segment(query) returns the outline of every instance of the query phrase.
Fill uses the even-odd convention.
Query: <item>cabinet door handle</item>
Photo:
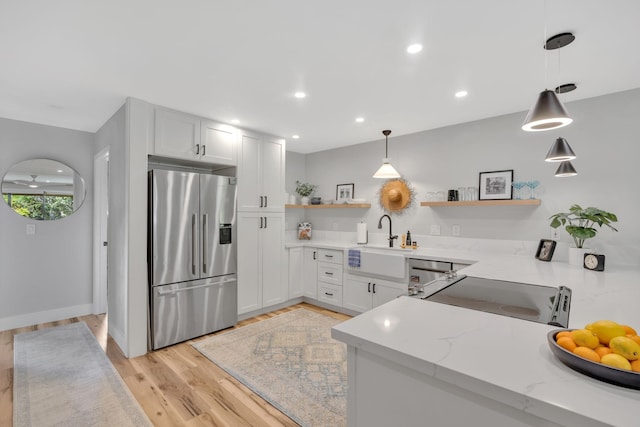
[[[325,275],[332,276],[333,276],[333,272],[325,272]]]
[[[259,206],[260,208],[264,207],[263,204],[264,204],[263,200],[263,196],[259,196],[260,198],[260,206]]]
[[[373,283],[373,293],[375,294],[376,293],[375,289],[376,285],[377,284]]]
[[[263,229],[264,227],[263,222],[263,218],[265,217],[260,217],[260,227],[258,228]]]
[[[206,154],[206,145],[203,144],[202,147],[202,156],[205,156]]]
[[[325,295],[329,296],[333,296],[335,294],[331,293],[325,292]]]
[[[372,292],[371,291],[371,282],[368,282],[368,293]]]
[[[316,257],[316,251],[314,251],[313,254],[313,260],[314,260],[318,259]]]
[[[196,155],[199,155],[200,153],[200,144],[196,144]]]
[[[268,207],[268,196],[264,196],[264,200],[265,200],[264,206],[265,208]]]

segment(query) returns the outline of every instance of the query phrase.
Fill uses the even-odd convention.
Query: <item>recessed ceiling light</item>
[[[468,94],[468,92],[464,90],[454,93],[457,98],[462,98],[467,96]]]
[[[423,47],[421,44],[415,43],[417,44],[412,44],[407,47],[407,52],[411,54],[414,54],[419,52],[422,51]]]
[[[295,139],[299,139],[300,137],[300,136],[296,134],[297,135],[292,135],[292,138]]]
[[[64,171],[62,169],[58,169],[57,171],[58,173],[62,173]]]
[[[301,99],[306,97],[306,93],[304,92],[297,92],[293,95],[297,98]]]
[[[233,124],[238,125],[236,124],[240,124],[240,120],[236,119],[232,119],[230,122]]]
[[[358,117],[354,120],[358,123],[361,123],[365,121],[366,120],[362,117]]]

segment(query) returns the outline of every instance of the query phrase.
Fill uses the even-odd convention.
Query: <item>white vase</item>
[[[568,261],[570,265],[578,266],[583,267],[584,258],[584,254],[590,250],[587,248],[581,248],[569,247],[569,254]]]
[[[302,205],[309,205],[309,202],[310,198],[308,197],[301,197],[300,200]]]

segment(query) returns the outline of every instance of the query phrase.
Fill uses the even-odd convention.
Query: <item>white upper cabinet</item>
[[[201,120],[201,132],[200,130],[202,150],[201,159],[211,163],[230,165],[237,165],[236,157],[237,153],[236,144],[237,133],[236,129],[228,125],[223,124],[208,120]]]
[[[153,149],[150,154],[167,157],[216,164],[233,166],[237,165],[236,153],[237,129],[231,126],[161,107],[155,107],[155,129]]]
[[[284,140],[265,135],[250,133],[243,133],[240,137],[238,155],[238,209],[245,211],[278,212],[284,212],[284,195],[285,149]]]

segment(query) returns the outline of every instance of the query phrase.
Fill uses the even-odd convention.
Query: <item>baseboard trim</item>
[[[92,302],[88,304],[85,304],[67,307],[51,310],[31,313],[10,317],[0,318],[0,331],[8,330],[50,322],[62,320],[70,318],[92,314],[94,307]]]

